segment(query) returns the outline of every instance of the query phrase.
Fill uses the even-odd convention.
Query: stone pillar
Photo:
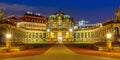
[[[109,52],[112,50],[112,44],[111,40],[107,40],[106,42],[106,46]]]

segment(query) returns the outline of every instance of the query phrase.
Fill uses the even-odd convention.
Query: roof
[[[59,11],[54,14],[49,16],[51,18],[56,18],[58,16],[56,15],[61,15],[65,18],[71,18],[71,16],[66,14],[62,12],[61,11],[60,9]]]
[[[26,13],[24,15],[32,16],[44,18],[46,17],[40,16],[42,15],[30,14]]]

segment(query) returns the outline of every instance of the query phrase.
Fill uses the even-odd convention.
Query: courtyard
[[[48,44],[50,45],[45,45],[32,49],[31,49],[20,51],[15,52],[3,53],[1,51],[0,56],[1,56],[0,59],[5,60],[36,60],[40,59],[45,60],[57,60],[55,59],[59,60],[63,59],[64,60],[75,60],[73,59],[78,60],[89,60],[87,59],[91,60],[89,59],[94,60],[92,59],[97,60],[119,60],[120,58],[120,54],[117,52],[118,53],[114,52],[109,52],[97,51],[89,49],[84,48],[80,48],[78,45],[68,44],[62,45],[64,44],[56,44],[52,45],[54,44]]]

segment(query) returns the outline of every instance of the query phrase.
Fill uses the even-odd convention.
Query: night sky
[[[115,14],[116,8],[117,10],[119,6],[120,8],[120,0],[0,0],[0,8],[2,8],[5,12],[5,16],[13,15],[18,16],[22,14],[23,14],[28,11],[32,11],[34,13],[38,13],[38,12],[42,15],[46,17],[48,17],[48,16],[53,14],[59,10],[59,9],[63,10],[61,11],[73,17],[74,19],[74,21],[83,20],[81,19],[89,21],[89,23],[96,23],[105,21],[112,18],[113,16],[115,19]]]

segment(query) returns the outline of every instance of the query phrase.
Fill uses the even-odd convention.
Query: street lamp
[[[68,30],[71,32],[74,30],[72,28]]]
[[[112,43],[111,39],[112,35],[113,34],[109,33],[107,34],[106,35],[107,39],[106,44],[108,51],[111,51],[112,45]]]
[[[11,47],[11,42],[10,41],[11,35],[12,34],[8,33],[6,35],[7,40],[6,41],[6,45],[7,53]]]
[[[50,32],[50,29],[47,29],[47,32]]]
[[[7,35],[6,33],[6,38],[9,39],[11,38],[11,34],[9,32]]]
[[[110,39],[112,35],[109,33],[105,35],[108,37],[106,38]]]

